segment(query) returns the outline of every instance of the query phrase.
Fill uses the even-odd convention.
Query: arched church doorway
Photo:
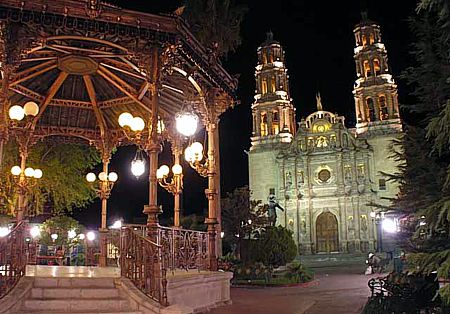
[[[316,221],[316,247],[318,253],[327,253],[334,252],[338,251],[338,225],[337,220],[335,215],[329,212],[326,212],[319,215]]]

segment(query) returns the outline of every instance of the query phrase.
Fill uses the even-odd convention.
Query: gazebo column
[[[216,169],[218,168],[217,161],[215,154],[215,149],[217,144],[215,138],[215,134],[217,126],[217,122],[213,120],[208,119],[206,128],[208,136],[208,168],[207,172],[208,180],[208,187],[205,191],[208,201],[208,216],[205,221],[207,225],[208,239],[209,265],[209,269],[212,271],[216,271],[218,267],[217,262],[217,258],[216,225],[218,224],[217,213],[217,208]]]
[[[101,248],[99,263],[101,267],[107,267],[107,238],[108,234],[107,223],[107,203],[109,196],[110,191],[108,185],[108,180],[104,180],[106,181],[101,181],[100,195],[101,199],[101,226],[99,230],[100,238],[100,250]],[[111,155],[105,152],[102,157],[103,166],[102,171],[107,174],[109,173],[108,167],[109,165]]]
[[[176,191],[174,194],[174,227],[179,228],[180,226],[180,220],[181,202],[180,202],[182,194],[182,177],[178,176],[176,176],[175,181],[176,179],[175,185],[176,183]],[[173,148],[174,160],[174,164],[180,164],[180,155],[181,151],[180,142],[176,141]]]
[[[148,216],[147,221],[147,230],[149,239],[157,244],[158,241],[158,229],[159,225],[158,216],[161,212],[160,208],[157,201],[157,194],[158,182],[156,174],[158,167],[158,156],[161,151],[161,146],[159,142],[157,130],[159,103],[159,99],[157,83],[150,83],[151,103],[151,110],[152,114],[150,124],[151,122],[150,133],[146,149],[149,159],[149,201],[148,205],[144,207],[144,213]]]
[[[28,150],[26,146],[26,145],[19,144],[20,146],[20,157],[21,159],[20,164],[21,172],[19,177],[19,181],[17,185],[18,187],[18,195],[17,220],[19,222],[23,221],[26,208],[27,204],[26,197],[26,184],[25,180],[26,180],[25,174],[26,162],[28,155]]]

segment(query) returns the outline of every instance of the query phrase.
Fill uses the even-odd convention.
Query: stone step
[[[44,299],[29,299],[24,301],[22,310],[30,310],[46,312],[58,311],[68,313],[79,312],[83,313],[88,312],[97,312],[100,310],[107,312],[130,311],[130,306],[128,301],[119,299],[85,299],[81,300],[77,299],[52,299],[48,300]]]
[[[31,299],[66,299],[70,298],[81,299],[100,299],[119,298],[119,290],[114,288],[61,288],[54,287],[50,288],[32,288],[31,293]]]
[[[40,277],[36,277],[34,281],[34,287],[39,288],[54,288],[58,287],[65,288],[115,288],[114,278],[54,278]]]

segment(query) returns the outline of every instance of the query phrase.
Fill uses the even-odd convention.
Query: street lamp
[[[131,163],[131,171],[134,176],[138,179],[143,173],[144,175],[146,163],[143,155],[142,150],[138,149],[134,158]]]
[[[40,228],[37,226],[35,226],[30,229],[30,234],[33,239],[34,239],[40,236]]]
[[[94,173],[91,172],[86,175],[86,180],[90,183],[92,184],[91,186],[96,192],[101,199],[108,199],[110,196],[111,191],[115,183],[118,179],[118,177],[117,173],[113,172],[108,173],[104,172],[100,172],[98,175],[98,182],[97,177]],[[97,181],[98,186],[97,187],[93,185],[93,183]]]
[[[377,252],[382,252],[382,233],[383,229],[382,227],[383,221],[385,217],[385,213],[384,212],[376,211],[378,212],[372,211],[369,215],[375,223],[376,227],[377,241]]]
[[[181,165],[177,164],[172,166],[172,170],[173,176],[171,180],[168,179],[170,172],[168,165],[162,165],[158,170],[157,168],[156,176],[158,180],[159,185],[165,189],[170,193],[174,195],[181,193],[183,186],[183,170]]]
[[[183,135],[187,137],[189,137],[195,134],[197,130],[199,120],[198,116],[194,113],[189,111],[182,110],[181,112],[177,113],[175,117],[176,127],[177,131]]]
[[[24,107],[18,105],[14,105],[10,107],[8,113],[9,117],[11,120],[16,122],[21,121],[27,116],[34,117],[38,115],[39,111],[39,106],[34,102],[29,102],[25,103]]]
[[[36,169],[29,167],[25,167],[25,161],[21,161],[21,166],[13,166],[11,169],[11,173],[13,176],[14,183],[15,183],[18,190],[19,197],[18,202],[18,208],[17,217],[18,221],[22,220],[25,213],[26,205],[26,194],[30,192],[31,189],[37,185],[38,180],[42,178],[44,172],[40,169]]]
[[[204,150],[203,145],[199,142],[194,142],[186,148],[184,153],[185,159],[193,169],[195,169],[201,176],[206,177],[207,177],[208,171],[208,160],[206,157],[203,163],[201,162],[204,158]]]

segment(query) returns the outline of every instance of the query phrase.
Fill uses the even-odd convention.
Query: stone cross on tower
[[[317,111],[323,111],[323,107],[322,105],[320,92],[319,91],[316,95],[316,101]]]

